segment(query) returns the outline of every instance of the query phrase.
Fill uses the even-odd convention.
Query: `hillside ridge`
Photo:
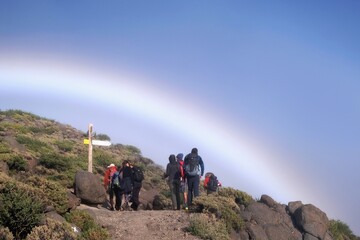
[[[195,199],[193,207],[188,211],[170,211],[171,203],[168,186],[162,178],[164,168],[150,159],[143,157],[140,150],[134,146],[119,144],[115,144],[107,148],[95,147],[93,151],[93,174],[98,177],[98,184],[101,185],[103,173],[110,163],[120,164],[123,160],[130,160],[143,169],[145,174],[145,178],[140,196],[142,207],[140,211],[132,212],[128,211],[113,212],[103,207],[95,208],[82,204],[77,207],[76,201],[69,209],[70,199],[78,198],[73,194],[69,194],[69,189],[73,188],[75,174],[80,170],[87,171],[87,147],[82,143],[86,133],[64,124],[19,110],[0,111],[0,172],[7,174],[0,176],[0,191],[6,188],[6,182],[10,181],[15,184],[28,184],[34,193],[43,188],[43,204],[55,206],[54,211],[62,216],[74,210],[85,210],[95,217],[97,222],[112,235],[112,239],[140,239],[151,235],[153,239],[172,239],[176,238],[197,239],[201,238],[224,239],[304,239],[308,240],[315,239],[358,239],[346,225],[340,221],[328,220],[326,214],[311,204],[303,204],[299,201],[293,202],[286,205],[278,203],[269,196],[263,195],[260,200],[256,200],[246,193],[235,189],[224,187],[217,193],[207,196],[201,187],[201,196]],[[95,133],[94,138],[111,140],[106,134]],[[56,186],[51,188],[53,192],[47,193],[48,189],[43,186]],[[186,229],[190,224],[192,231]],[[199,236],[192,236],[188,231]]]

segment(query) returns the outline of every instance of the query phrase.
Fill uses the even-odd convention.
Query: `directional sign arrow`
[[[92,141],[92,145],[101,146],[110,146],[111,144],[111,142],[109,141],[93,140]]]

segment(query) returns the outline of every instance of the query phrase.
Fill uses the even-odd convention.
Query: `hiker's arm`
[[[204,164],[202,159],[200,156],[200,161],[199,162],[201,169],[201,176],[205,175],[204,174]]]
[[[170,168],[169,170],[170,167],[168,163],[166,170],[166,171],[163,176],[164,179],[168,177],[169,175]]]

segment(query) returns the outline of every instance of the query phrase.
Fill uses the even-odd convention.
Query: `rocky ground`
[[[108,230],[111,235],[112,239],[134,240],[145,239],[200,239],[186,232],[184,228],[188,227],[190,215],[189,213],[183,210],[179,211],[165,210],[160,210],[156,211],[152,210],[126,211],[111,211],[102,207],[98,208],[85,205],[80,205],[77,209],[87,209],[97,220],[99,224],[108,229]]]

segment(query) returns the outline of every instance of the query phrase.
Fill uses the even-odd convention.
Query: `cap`
[[[176,158],[179,160],[183,160],[183,155],[184,154],[180,153],[178,154],[177,154]]]
[[[114,167],[115,165],[113,163],[108,166],[109,167]]]

